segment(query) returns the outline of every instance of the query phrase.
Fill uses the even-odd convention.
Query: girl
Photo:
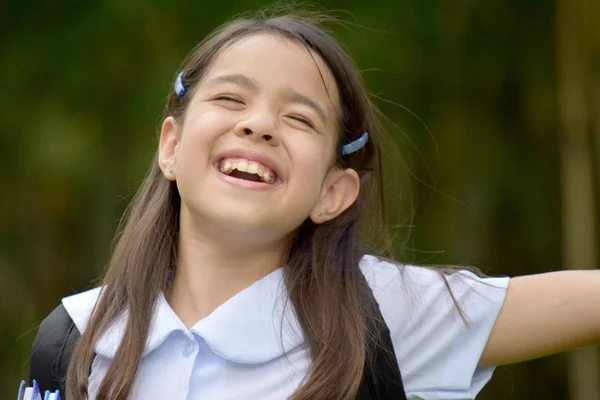
[[[600,275],[595,271],[574,271],[516,278],[483,278],[462,270],[454,273],[398,264],[364,254],[360,231],[363,213],[371,209],[381,186],[380,134],[373,108],[350,59],[326,32],[306,19],[285,16],[236,20],[221,27],[195,49],[179,73],[166,103],[156,158],[131,207],[101,288],[63,299],[63,305],[80,333],[66,379],[68,400],[89,399],[354,399],[361,390],[363,377],[376,371],[376,359],[389,334],[393,348],[393,366],[399,367],[408,399],[472,399],[492,376],[493,366],[521,361],[600,341]]]

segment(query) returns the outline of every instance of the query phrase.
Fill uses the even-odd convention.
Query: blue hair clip
[[[368,132],[364,132],[361,136],[354,140],[341,146],[341,155],[344,156],[355,152],[363,148],[368,141]]]
[[[186,71],[181,71],[177,77],[174,84],[174,89],[176,94],[178,98],[182,98],[186,92],[186,88],[183,82],[183,76],[185,72]]]

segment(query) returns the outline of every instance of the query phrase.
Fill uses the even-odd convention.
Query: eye
[[[224,101],[231,102],[239,104],[244,104],[242,100],[238,98],[230,96],[222,95],[219,96],[214,98],[214,100]]]
[[[289,116],[289,118],[299,122],[312,129],[314,129],[315,128],[312,122],[305,118],[304,117],[292,115],[293,116]]]

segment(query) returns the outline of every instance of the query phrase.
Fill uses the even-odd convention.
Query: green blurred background
[[[389,133],[401,151],[386,154],[386,175],[393,184],[385,186],[401,259],[405,262],[476,265],[488,274],[517,275],[570,268],[597,267],[598,179],[600,164],[600,2],[581,0],[408,0],[332,1],[320,3],[326,9],[344,9],[339,15],[355,24],[334,30],[355,59],[376,102],[388,119]],[[269,4],[260,0],[218,1],[62,0],[32,1],[4,0],[0,5],[0,167],[0,392],[2,398],[14,396],[19,380],[28,376],[28,354],[39,322],[64,296],[90,288],[105,266],[118,220],[152,160],[161,109],[178,66],[189,50],[211,30],[234,15]],[[592,383],[568,384],[579,376],[564,354],[500,369],[479,399],[547,399],[600,400]],[[581,364],[587,372],[597,373],[597,355]]]

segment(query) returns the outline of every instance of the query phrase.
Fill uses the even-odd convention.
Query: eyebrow
[[[257,91],[259,86],[257,81],[254,79],[242,74],[233,74],[229,75],[220,75],[211,79],[204,84],[205,87],[212,87],[217,86],[220,84],[231,83],[243,87],[252,91]],[[296,91],[286,86],[282,91],[287,102],[302,104],[312,109],[316,112],[323,124],[327,124],[328,118],[324,110],[318,103],[307,96]]]
[[[220,75],[213,78],[204,84],[207,87],[212,87],[216,86],[220,84],[229,83],[235,84],[251,90],[258,90],[258,82],[255,80],[245,75],[239,74],[234,74],[232,75]]]
[[[286,98],[288,102],[301,104],[313,109],[317,114],[321,120],[323,124],[327,124],[328,119],[326,113],[320,105],[310,98],[290,88],[286,89]]]

